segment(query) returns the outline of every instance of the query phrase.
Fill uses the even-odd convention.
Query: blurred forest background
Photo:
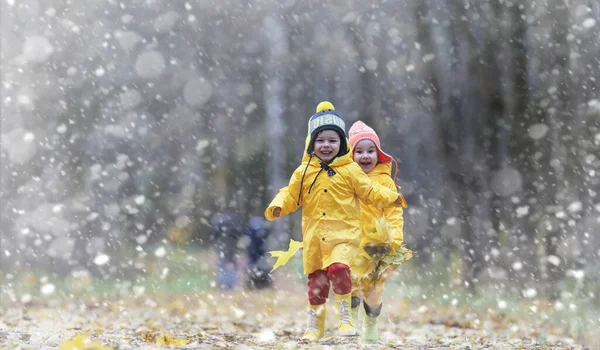
[[[399,182],[410,206],[405,212],[407,245],[418,253],[411,266],[425,273],[458,275],[460,285],[469,288],[482,284],[559,299],[566,286],[576,284],[590,301],[600,292],[600,197],[600,2],[593,0],[499,0],[345,1],[206,0],[56,1],[2,1],[1,101],[1,263],[3,274],[40,269],[56,277],[85,272],[107,278],[124,278],[147,272],[142,262],[150,255],[161,256],[173,246],[206,247],[211,216],[225,207],[235,207],[244,221],[262,211],[301,160],[307,121],[319,101],[331,100],[348,125],[359,119],[376,128],[385,150],[399,160]],[[269,247],[284,248],[289,237],[301,238],[298,214],[274,226],[276,234]]]

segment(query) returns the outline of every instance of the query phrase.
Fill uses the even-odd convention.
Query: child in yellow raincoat
[[[353,260],[361,251],[359,246],[361,231],[359,199],[376,207],[400,206],[405,204],[404,198],[395,190],[391,190],[373,183],[352,158],[345,131],[345,123],[329,101],[319,103],[316,113],[309,120],[306,152],[303,157],[302,164],[293,172],[288,186],[282,188],[264,212],[265,218],[271,221],[295,211],[302,206],[303,261],[304,273],[308,275],[309,323],[302,339],[317,340],[323,336],[326,316],[325,304],[329,295],[330,286],[333,287],[339,312],[338,335],[355,335],[356,331],[351,321],[350,308],[352,284],[350,267]]]
[[[384,291],[385,282],[399,265],[412,257],[412,252],[403,246],[403,231],[404,221],[402,208],[382,208],[374,206],[366,202],[361,202],[361,222],[363,230],[363,235],[361,239],[361,246],[369,256],[365,258],[363,254],[360,260],[354,262],[357,266],[352,266],[353,271],[358,278],[353,283],[351,314],[354,324],[358,323],[358,308],[363,297],[366,316],[363,325],[362,337],[367,341],[377,341],[379,337],[376,322],[382,308],[382,295]],[[372,181],[392,190],[396,190],[397,186],[392,178],[391,173],[393,158],[381,150],[380,140],[374,130],[361,121],[356,121],[349,130],[349,141],[352,148],[353,159],[369,177]]]

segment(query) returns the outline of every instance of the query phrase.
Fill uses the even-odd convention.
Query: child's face
[[[356,144],[354,150],[354,155],[353,159],[361,168],[365,173],[369,173],[377,165],[378,159],[377,148],[373,141],[369,140],[362,140]]]
[[[314,144],[314,151],[317,156],[324,162],[328,162],[334,159],[338,155],[340,148],[340,144],[341,140],[337,132],[333,130],[325,130],[317,134]]]

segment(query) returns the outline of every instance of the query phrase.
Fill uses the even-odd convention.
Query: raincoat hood
[[[392,171],[392,167],[391,163],[378,163],[368,174],[371,178],[375,176],[382,175],[386,175],[391,177]]]
[[[377,150],[378,157],[378,161],[382,163],[388,163],[392,161],[393,157],[388,154],[381,149],[381,144],[378,136],[374,129],[373,129],[363,122],[359,120],[354,123],[351,127],[348,133],[349,135],[349,141],[354,153],[354,149],[359,142],[363,140],[368,140],[372,141],[375,145]]]

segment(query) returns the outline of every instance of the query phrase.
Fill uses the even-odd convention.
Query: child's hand
[[[400,193],[394,204],[399,205],[403,208],[407,208],[407,204],[405,199],[403,195],[401,194]]]
[[[273,210],[273,214],[275,217],[279,217],[281,212],[281,208],[279,207],[275,207]]]

